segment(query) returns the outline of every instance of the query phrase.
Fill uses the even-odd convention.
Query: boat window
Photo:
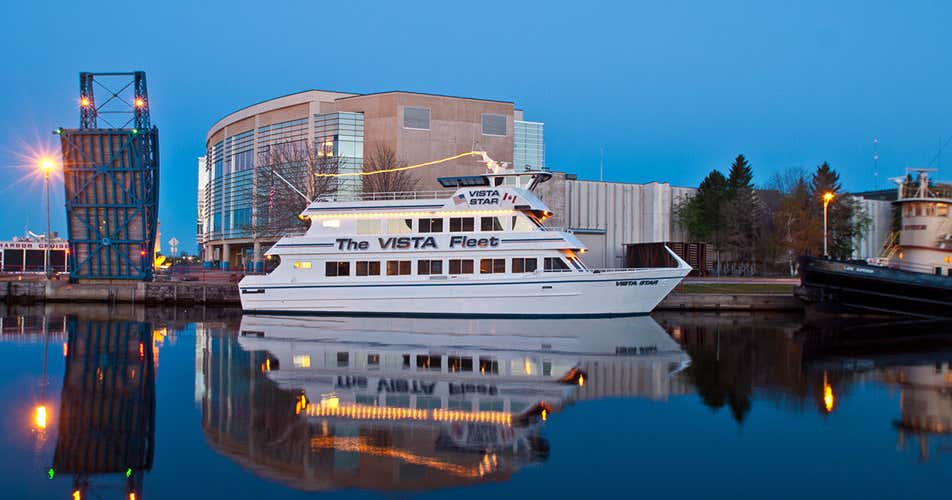
[[[441,370],[442,362],[442,357],[439,355],[417,355],[416,358],[416,365],[418,369],[426,369],[438,371]]]
[[[473,372],[473,361],[471,357],[453,356],[448,356],[448,372]]]
[[[420,260],[416,263],[418,264],[418,268],[417,275],[437,275],[442,274],[442,260]]]
[[[378,354],[368,354],[367,357],[367,365],[370,366],[379,366],[380,364],[380,355]]]
[[[443,218],[420,218],[419,221],[419,232],[422,233],[443,232]]]
[[[915,206],[915,215],[917,216],[921,216],[922,214],[922,204],[916,203]]]
[[[505,259],[480,259],[480,273],[484,274],[505,273]]]
[[[376,276],[381,274],[381,266],[379,261],[357,261],[356,264],[356,276]]]
[[[328,219],[322,221],[322,227],[329,228],[340,228],[341,222],[339,219]]]
[[[504,230],[501,217],[481,217],[481,231],[502,231]]]
[[[325,276],[331,277],[342,276],[350,276],[350,267],[349,262],[338,262],[330,261],[325,263]]]
[[[309,261],[295,261],[292,266],[296,269],[311,269],[313,264]]]
[[[941,204],[937,204],[936,209],[936,215],[939,216],[948,216],[949,210],[949,206],[946,204],[939,203]]]
[[[449,219],[449,228],[450,232],[470,232],[474,231],[474,218],[470,217],[455,217]]]
[[[471,259],[451,259],[449,262],[449,274],[453,275],[464,274],[474,274],[474,261]]]
[[[537,267],[537,258],[512,258],[512,273],[525,273],[532,272],[536,271]]]
[[[412,232],[412,219],[387,219],[387,232],[390,234],[407,234]]]
[[[349,367],[349,352],[336,352],[337,362],[337,367]]]
[[[499,374],[498,361],[494,359],[485,357],[479,357],[479,363],[480,373],[487,374]]]
[[[577,258],[571,257],[568,260],[576,270],[581,271],[585,270],[584,269],[580,262]]]
[[[401,275],[411,275],[411,261],[406,260],[404,261],[386,261],[387,274],[388,276]]]
[[[357,234],[366,235],[381,234],[382,222],[381,220],[357,220]]]
[[[512,230],[516,232],[526,232],[535,230],[537,226],[530,221],[527,217],[523,216],[512,216]]]
[[[557,272],[566,271],[570,269],[561,257],[545,257],[544,260],[544,271],[549,272]]]

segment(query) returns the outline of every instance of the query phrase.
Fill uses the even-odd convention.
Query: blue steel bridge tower
[[[80,73],[80,125],[78,129],[56,129],[61,139],[69,248],[70,281],[123,280],[151,280],[153,275],[153,256],[157,226],[159,182],[158,129],[150,124],[149,101],[144,71],[117,73]]]

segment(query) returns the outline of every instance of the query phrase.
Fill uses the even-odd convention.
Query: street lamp
[[[50,204],[50,175],[55,167],[54,159],[48,157],[44,157],[40,159],[39,165],[44,174],[45,189],[46,195],[46,206],[47,224],[44,267],[44,272],[48,280],[50,277],[50,266],[51,240]]]
[[[833,200],[835,196],[833,192],[825,192],[822,197],[823,201],[824,214],[823,239],[823,252],[824,256],[828,256],[828,247],[827,243],[828,235],[828,207],[829,203]]]

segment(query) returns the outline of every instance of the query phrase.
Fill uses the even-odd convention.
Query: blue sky
[[[756,183],[766,183],[771,174],[795,165],[810,169],[827,160],[840,172],[847,190],[874,188],[872,140],[879,138],[879,188],[906,166],[925,166],[952,132],[952,24],[952,2],[815,1],[517,2],[230,1],[225,2],[2,2],[0,24],[5,72],[0,85],[0,167],[5,175],[0,240],[21,233],[26,226],[43,232],[42,182],[30,176],[29,159],[36,149],[59,150],[51,129],[78,126],[78,72],[146,70],[154,124],[160,128],[162,189],[160,215],[163,244],[175,235],[187,250],[194,249],[196,171],[195,158],[203,153],[205,132],[221,116],[253,102],[309,88],[362,92],[408,90],[514,101],[528,120],[545,121],[547,165],[588,178],[598,178],[599,148],[604,147],[606,180],[641,182],[657,181],[696,186],[711,168],[725,169],[739,152],[753,163]],[[54,230],[65,231],[62,184],[54,184]],[[946,150],[938,161],[943,179],[952,179],[952,150]]]

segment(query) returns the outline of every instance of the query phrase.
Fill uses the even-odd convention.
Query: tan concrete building
[[[400,164],[412,165],[474,151],[486,151],[493,159],[511,164],[517,169],[544,169],[543,123],[523,121],[523,113],[511,102],[397,91],[369,94],[363,94],[310,90],[273,99],[243,108],[221,119],[210,128],[206,136],[205,175],[201,175],[203,218],[199,222],[198,242],[203,246],[205,265],[249,269],[261,268],[261,249],[275,242],[248,231],[258,217],[253,199],[257,176],[269,171],[277,150],[314,151],[318,156],[335,158],[336,168],[341,173],[360,172],[378,149],[391,150]],[[438,189],[437,177],[479,174],[486,167],[474,157],[465,157],[442,164],[408,171],[416,181],[415,190]],[[359,195],[364,189],[361,177],[340,177],[335,188],[337,195]]]

